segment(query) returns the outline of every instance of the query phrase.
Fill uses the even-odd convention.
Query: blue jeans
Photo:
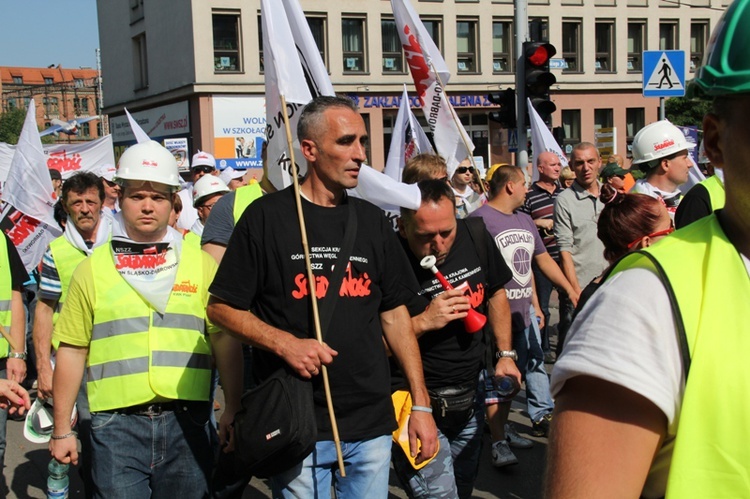
[[[180,410],[169,411],[153,416],[107,412],[92,413],[91,439],[92,443],[92,474],[95,485],[95,497],[132,499],[149,498],[207,498],[209,493],[208,481],[213,463],[209,418],[210,402],[180,402]]]
[[[550,299],[553,288],[553,284],[541,271],[534,263],[532,269],[535,281],[538,299],[542,313],[544,317],[544,327],[540,330],[541,341],[541,345],[544,352],[551,352],[549,340],[550,315],[549,306]]]
[[[527,411],[532,421],[537,421],[547,414],[552,412],[554,405],[550,392],[548,375],[544,367],[544,354],[542,350],[539,330],[536,326],[536,319],[532,317],[533,324],[520,331],[513,331],[513,344],[518,356],[517,366],[522,375],[525,376],[526,386]]]
[[[331,495],[331,486],[334,486],[337,499],[384,498],[388,497],[389,466],[391,454],[391,434],[367,440],[341,442],[346,478],[339,475],[335,445],[333,441],[319,441],[311,454],[302,462],[288,470],[271,478],[273,498],[302,498],[329,499]]]
[[[393,462],[396,473],[404,489],[411,498],[471,498],[478,468],[482,444],[484,421],[484,391],[480,389],[477,394],[474,412],[463,427],[452,429],[438,427],[438,436],[440,447],[437,455],[424,467],[416,471],[411,465],[400,446],[393,444]]]

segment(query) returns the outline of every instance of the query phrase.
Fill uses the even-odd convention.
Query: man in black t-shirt
[[[469,498],[472,492],[477,470],[484,422],[483,397],[478,396],[478,380],[488,346],[482,331],[468,333],[463,320],[471,307],[488,316],[487,327],[500,350],[509,356],[499,358],[495,367],[496,376],[511,375],[520,385],[520,375],[513,360],[510,308],[503,285],[512,278],[512,274],[480,220],[456,220],[454,195],[447,184],[439,180],[426,180],[419,183],[423,202],[417,211],[402,209],[399,230],[402,245],[408,256],[413,272],[420,284],[420,290],[410,301],[408,307],[421,352],[426,384],[431,396],[433,412],[439,431],[440,449],[437,456],[424,468],[416,470],[410,465],[402,451],[394,446],[394,466],[404,486],[411,496],[448,497]],[[429,255],[436,256],[438,268],[455,289],[445,291],[431,271],[420,267],[421,259]],[[394,389],[399,389],[403,383],[400,372],[392,362]],[[464,400],[455,409],[442,411],[448,401]],[[472,231],[468,223],[477,224],[480,230]]]
[[[291,469],[271,478],[275,497],[329,497],[332,481],[337,489],[337,497],[387,497],[391,433],[397,427],[390,397],[390,379],[384,339],[404,370],[415,406],[429,407],[418,346],[405,305],[417,287],[395,235],[381,211],[371,203],[347,197],[344,190],[356,187],[360,168],[365,160],[366,131],[363,119],[350,99],[335,97],[318,97],[305,107],[299,119],[298,134],[301,150],[308,164],[308,173],[300,188],[319,306],[324,310],[338,291],[338,299],[322,344],[314,339],[305,265],[292,188],[265,196],[251,204],[238,221],[210,291],[213,297],[208,309],[210,318],[224,329],[243,338],[253,347],[253,373],[260,382],[284,364],[302,378],[312,379],[319,439],[315,449],[302,463],[290,463]],[[431,414],[416,411],[410,419],[411,450],[420,462],[434,454],[438,435]],[[323,365],[327,366],[339,432],[343,444],[346,478],[336,472],[336,456],[320,371]],[[329,283],[345,236],[349,209],[355,210],[357,221],[356,237],[341,285]],[[421,454],[415,439],[421,439]]]

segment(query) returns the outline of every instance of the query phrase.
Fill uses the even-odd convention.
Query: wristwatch
[[[501,350],[496,353],[496,357],[497,359],[504,358],[510,358],[515,361],[519,360],[518,359],[517,351],[513,350]]]

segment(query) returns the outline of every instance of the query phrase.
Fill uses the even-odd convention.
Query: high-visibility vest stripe
[[[149,317],[136,317],[134,318],[118,319],[97,324],[94,324],[92,331],[92,341],[116,336],[126,334],[142,332],[148,329],[149,325]]]
[[[162,315],[154,312],[152,323],[154,327],[167,327],[200,331],[205,333],[205,321],[201,318],[188,314],[169,313]]]
[[[6,311],[10,311],[11,309],[11,300],[0,300],[0,311],[4,312]]]
[[[11,324],[12,281],[9,256],[7,236],[3,234],[0,237],[0,324],[9,332]],[[0,358],[6,358],[9,351],[9,343],[2,337],[0,337]]]
[[[149,357],[136,358],[117,361],[113,361],[97,365],[89,366],[87,373],[89,382],[96,381],[112,377],[129,375],[148,372],[149,362]]]
[[[203,354],[165,351],[157,351],[152,353],[152,361],[154,366],[175,367],[181,367],[199,369],[211,369],[211,356]]]

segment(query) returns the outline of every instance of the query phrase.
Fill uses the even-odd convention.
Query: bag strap
[[[345,233],[341,248],[335,263],[334,271],[329,284],[329,292],[333,293],[328,300],[320,304],[321,330],[324,334],[329,325],[339,297],[339,292],[345,271],[348,266],[357,232],[357,223],[356,210],[354,204],[351,199],[348,199],[347,222]]]

